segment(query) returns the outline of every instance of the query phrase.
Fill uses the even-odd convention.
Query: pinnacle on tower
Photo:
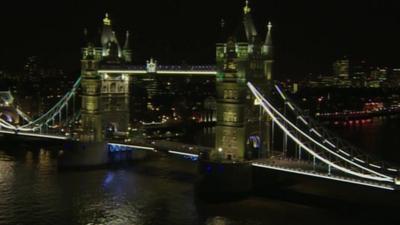
[[[123,49],[129,49],[129,39],[130,33],[128,29],[126,32],[126,34],[125,41]]]
[[[273,57],[273,51],[272,34],[272,23],[270,22],[268,22],[267,27],[267,33],[265,39],[265,41],[262,47],[262,51],[263,55],[270,59],[274,58]]]
[[[251,8],[249,6],[249,0],[246,0],[245,3],[245,7],[243,8],[244,14],[247,14],[251,12]]]
[[[225,27],[225,20],[222,18],[220,21],[220,25],[221,29],[224,29]]]
[[[267,27],[267,33],[265,41],[265,45],[270,46],[272,45],[272,40],[271,35],[272,25],[271,21],[269,21]]]
[[[236,47],[236,41],[234,37],[229,37],[227,43],[227,50],[225,62],[225,67],[224,65],[225,70],[232,71],[236,70],[236,65],[235,58],[237,58]]]
[[[107,12],[105,15],[105,18],[103,20],[103,24],[107,26],[111,26],[111,19],[110,21],[109,16]]]
[[[251,14],[251,9],[249,5],[249,1],[247,0],[246,0],[245,4],[246,3],[244,8],[243,9],[244,12],[243,17],[243,25],[239,28],[237,36],[237,42],[254,42],[255,38],[257,35],[257,31],[254,24]]]

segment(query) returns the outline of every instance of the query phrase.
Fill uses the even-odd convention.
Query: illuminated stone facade
[[[246,4],[244,11],[243,22],[237,30],[235,34],[228,37],[226,43],[217,43],[216,48],[217,74],[217,117],[216,140],[215,150],[211,154],[211,160],[225,160],[240,161],[263,156],[269,149],[269,129],[267,121],[269,119],[264,115],[260,115],[259,107],[255,106],[255,100],[251,95],[247,89],[246,83],[251,82],[267,93],[272,78],[273,52],[271,37],[271,23],[269,23],[265,41],[261,41],[253,23],[250,12],[251,8]],[[259,141],[263,139],[263,143]]]
[[[82,78],[81,85],[81,95],[82,99],[81,116],[83,132],[81,139],[83,141],[99,141],[103,140],[102,125],[102,114],[100,106],[101,86],[101,80],[99,75],[97,72],[101,58],[101,54],[90,44],[88,47],[84,49],[83,55],[83,59],[81,61],[81,74]]]
[[[100,47],[88,42],[87,46],[83,48],[82,67],[82,86],[82,109],[81,113],[82,121],[83,134],[81,138],[82,141],[101,141],[107,136],[107,132],[112,133],[124,133],[128,131],[129,123],[129,85],[130,79],[128,75],[123,73],[117,73],[109,74],[100,72],[102,69],[110,67],[120,67],[131,62],[131,51],[129,48],[129,32],[127,32],[124,46],[122,50],[111,26],[111,22],[107,13],[103,21],[103,27],[100,39]]]

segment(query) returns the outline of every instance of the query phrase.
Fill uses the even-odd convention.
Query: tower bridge
[[[154,151],[158,146],[138,144],[132,141],[123,140],[108,142],[105,137],[106,130],[124,133],[128,132],[130,113],[129,98],[131,77],[162,76],[179,76],[183,77],[210,76],[216,78],[217,108],[216,143],[215,147],[202,152],[187,151],[183,149],[168,149],[168,153],[193,156],[199,159],[204,191],[215,192],[245,192],[252,188],[252,172],[254,168],[360,185],[388,190],[397,190],[400,184],[398,168],[368,156],[332,134],[310,118],[305,116],[302,111],[279,87],[274,85],[273,76],[274,57],[272,39],[272,23],[267,24],[265,37],[261,37],[254,24],[251,14],[251,8],[247,1],[243,11],[242,23],[234,30],[225,32],[226,36],[216,46],[216,66],[162,66],[152,59],[143,66],[132,66],[133,56],[129,43],[130,33],[126,32],[125,43],[122,47],[112,28],[112,22],[107,13],[103,21],[100,47],[89,41],[82,51],[81,67],[81,75],[68,93],[46,113],[36,118],[28,118],[20,109],[18,114],[26,121],[21,124],[14,124],[0,117],[0,135],[15,135],[76,141],[84,143],[98,143],[112,145],[107,149],[95,149],[99,151],[137,149]],[[282,135],[282,150],[273,143],[278,129]],[[80,108],[75,101],[77,95],[81,100]],[[163,147],[176,145],[168,145],[164,143]]]

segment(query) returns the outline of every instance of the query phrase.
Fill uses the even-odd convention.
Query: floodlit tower
[[[101,55],[98,54],[95,48],[90,42],[87,47],[83,48],[83,56],[81,62],[81,74],[82,78],[81,83],[82,92],[81,94],[82,98],[82,102],[81,113],[83,133],[81,137],[81,141],[103,141],[102,124],[102,118],[100,106],[101,91],[100,93],[101,82],[100,77],[97,72],[99,66],[99,62],[101,59]]]
[[[251,9],[247,0],[243,10],[243,17],[242,22],[226,43],[217,43],[216,49],[217,65],[218,72],[217,77],[217,116],[216,139],[216,145],[215,149],[211,155],[211,160],[216,159],[239,161],[256,157],[261,157],[263,148],[261,140],[268,140],[268,135],[264,136],[267,130],[266,123],[266,117],[260,115],[259,108],[254,106],[254,99],[247,89],[246,82],[251,82],[259,87],[263,90],[267,89],[268,79],[271,80],[271,72],[266,73],[265,68],[270,68],[272,64],[272,55],[263,51],[272,49],[271,45],[270,34],[267,34],[267,39],[265,43],[260,41],[251,14]]]
[[[244,81],[238,76],[237,63],[236,41],[234,37],[230,37],[226,45],[225,63],[224,61],[223,71],[219,72],[217,80],[217,116],[216,139],[216,149],[211,155],[212,160],[224,159],[235,160],[243,160],[245,156],[245,124],[244,117],[245,109],[246,85]]]

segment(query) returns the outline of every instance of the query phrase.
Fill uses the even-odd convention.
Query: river
[[[162,225],[171,224],[237,225],[286,224],[380,224],[382,217],[367,215],[362,211],[354,211],[350,214],[344,209],[324,207],[289,201],[277,198],[271,198],[254,195],[244,199],[224,202],[210,202],[196,197],[193,187],[196,176],[196,167],[195,162],[164,156],[149,161],[137,162],[117,168],[79,171],[60,171],[57,167],[57,158],[58,150],[50,146],[41,146],[21,145],[14,147],[1,145],[0,150],[0,224],[66,224],[158,224]],[[395,162],[399,162],[400,151],[397,146],[400,146],[400,118],[375,119],[373,123],[359,127],[336,127],[335,131],[365,150]],[[384,224],[389,224],[387,220]]]

